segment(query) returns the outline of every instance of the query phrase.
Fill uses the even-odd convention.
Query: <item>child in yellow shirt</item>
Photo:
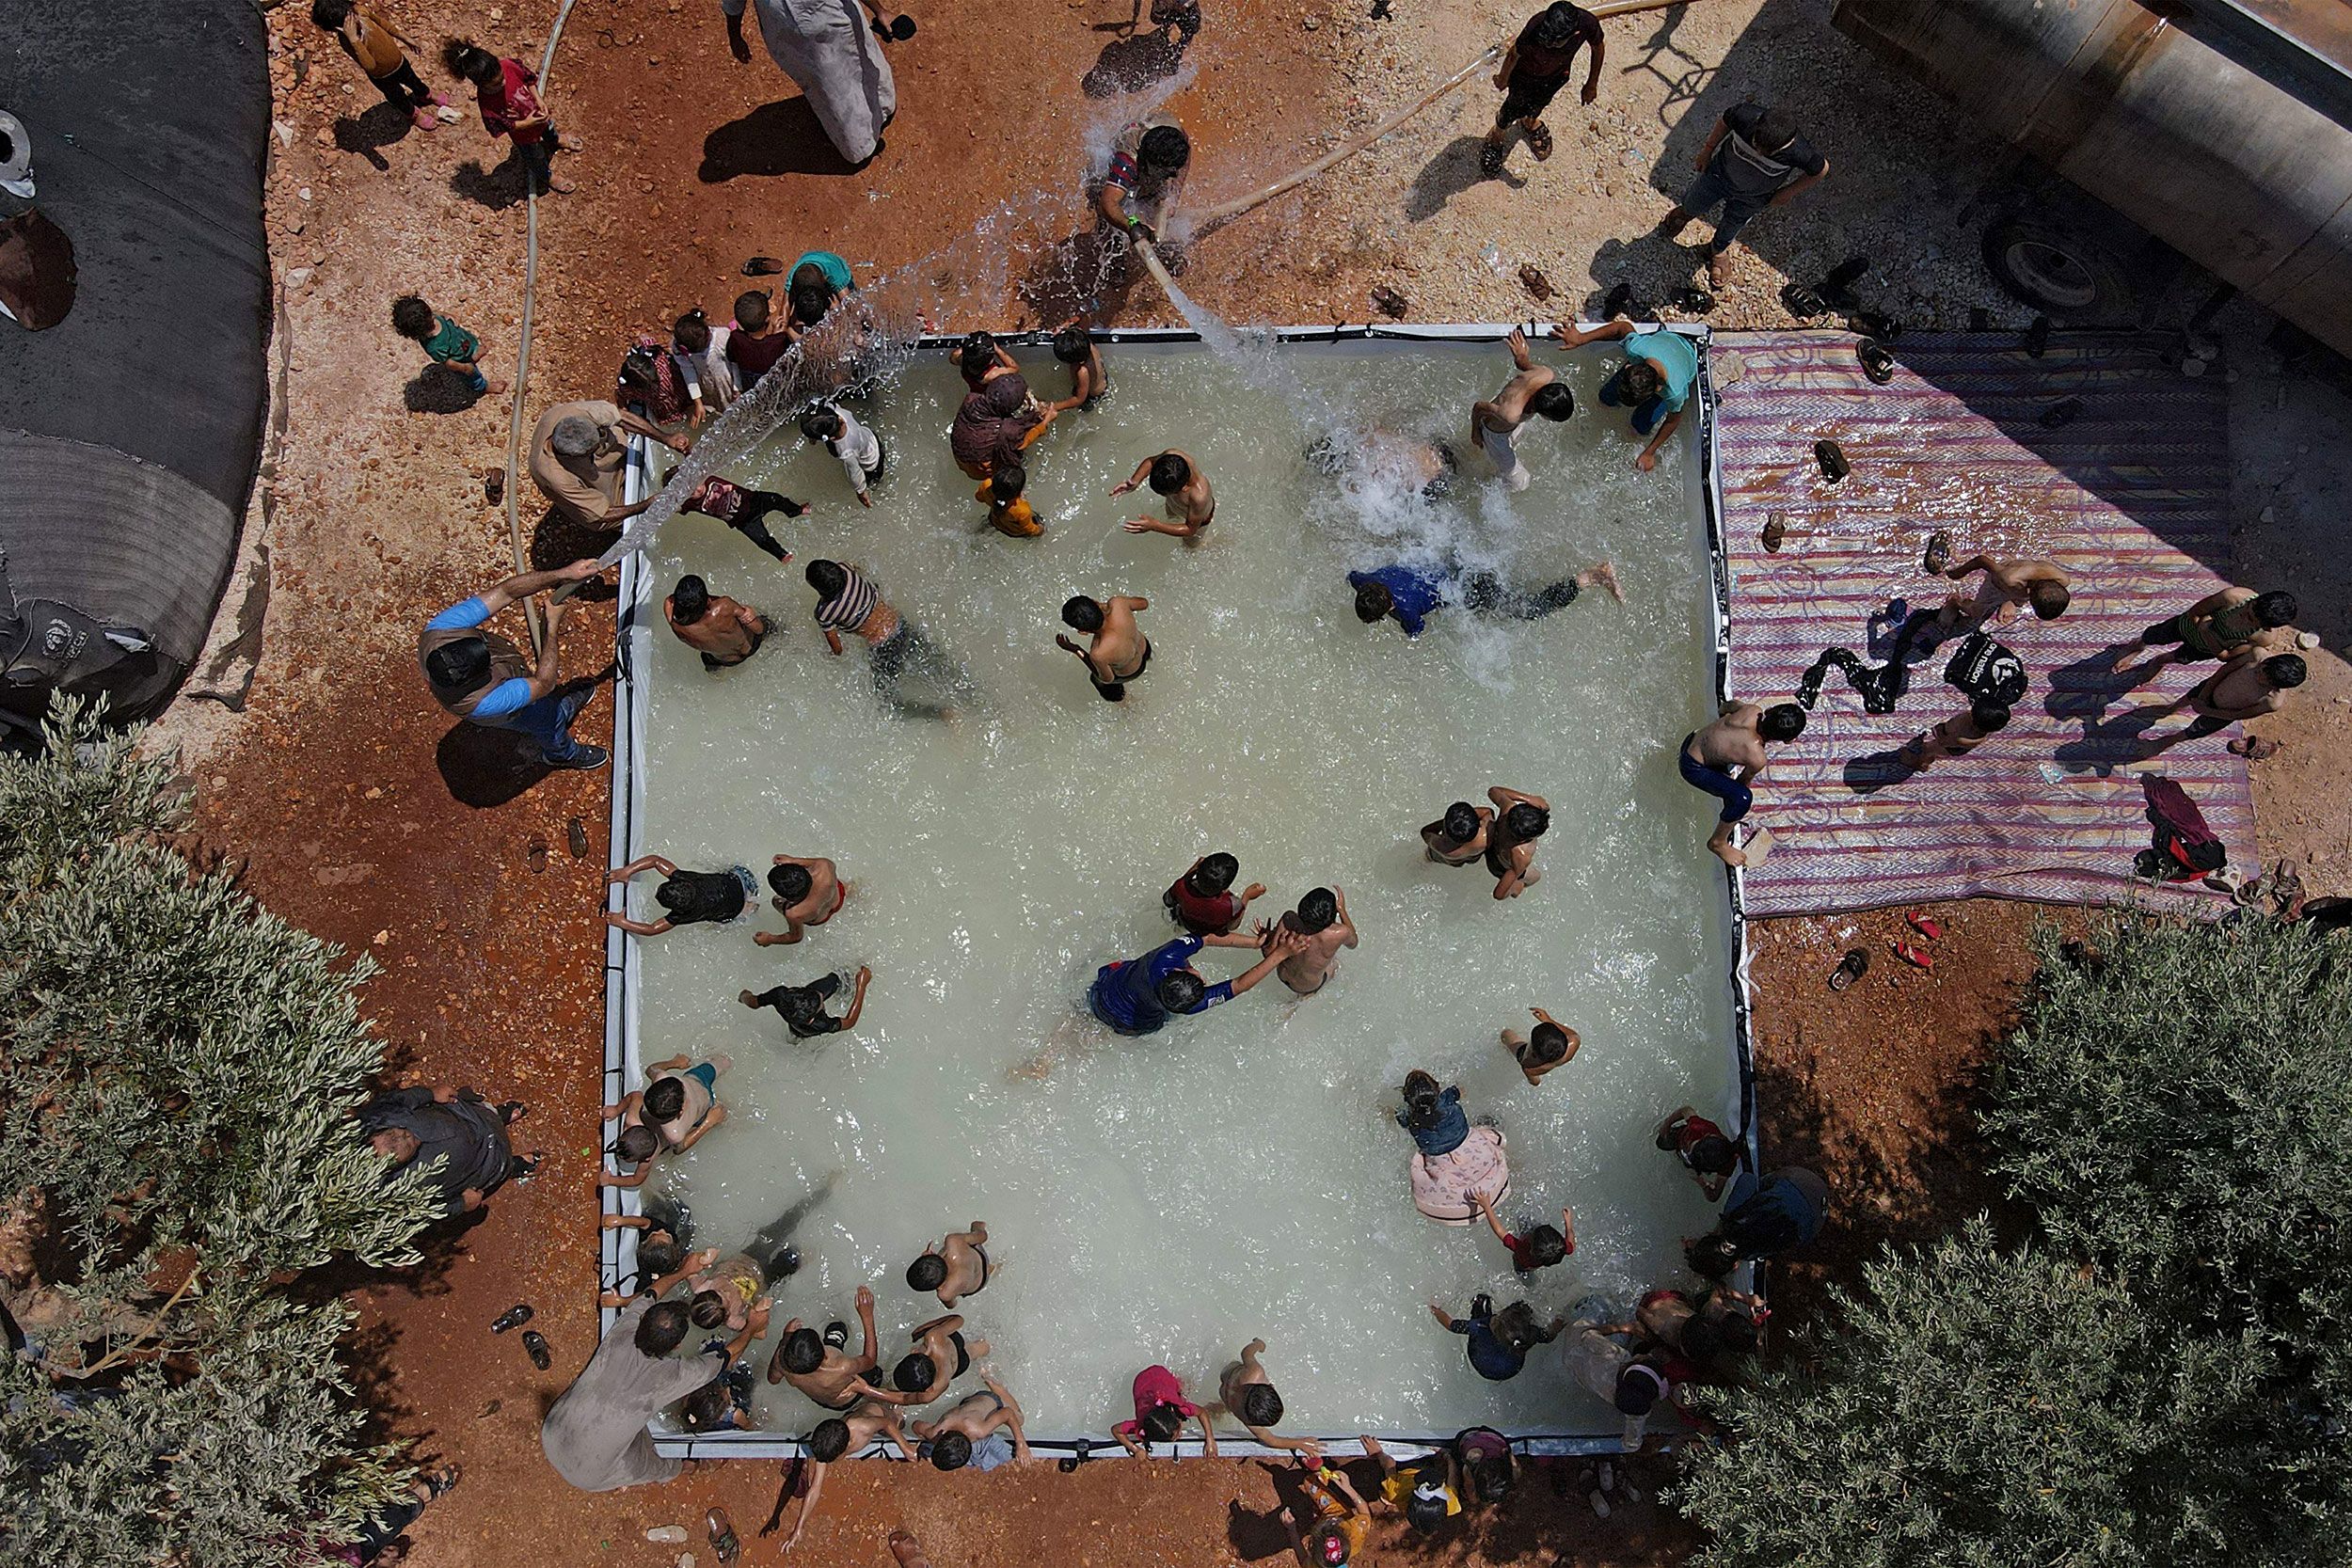
[[[1001,532],[1015,538],[1035,538],[1044,531],[1029,501],[1025,498],[1025,469],[1016,462],[999,461],[994,467],[992,477],[976,490],[976,499],[989,504],[989,523]]]

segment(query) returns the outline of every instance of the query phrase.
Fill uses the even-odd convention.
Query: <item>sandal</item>
[[[731,1564],[741,1555],[741,1544],[723,1507],[712,1507],[706,1513],[706,1528],[709,1542],[721,1564]]]
[[[1867,950],[1857,947],[1847,951],[1829,980],[1829,989],[1836,992],[1841,992],[1849,989],[1867,973],[1869,961]]]
[[[1953,540],[1947,531],[1936,531],[1931,537],[1926,546],[1922,562],[1923,570],[1931,575],[1943,575],[1950,562]]]
[[[774,275],[783,272],[786,263],[773,257],[755,255],[742,263],[741,274],[746,277],[758,277]]]
[[[1548,161],[1554,151],[1554,143],[1552,135],[1548,126],[1539,123],[1527,129],[1526,134],[1529,147],[1534,158],[1539,162]]]
[[[525,1118],[529,1114],[529,1106],[517,1100],[511,1100],[499,1104],[496,1109],[503,1124],[511,1126]]]
[[[1902,918],[1906,925],[1931,942],[1940,940],[1944,933],[1944,928],[1938,921],[1916,909],[1906,911]]]
[[[437,1469],[424,1479],[429,1500],[440,1497],[454,1487],[462,1478],[461,1467],[455,1465],[450,1465]]]
[[[1931,972],[1933,967],[1933,958],[1922,949],[1909,942],[1898,940],[1889,943],[1890,951],[1906,963],[1924,972]]]

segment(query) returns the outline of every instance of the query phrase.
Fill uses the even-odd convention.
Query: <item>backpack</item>
[[[2011,708],[2025,696],[2029,681],[2023,662],[2013,652],[1981,630],[1969,633],[1945,669],[1944,679],[1974,701],[1991,700]]]
[[[2136,869],[2153,879],[2171,881],[2190,880],[2220,870],[2228,862],[2227,847],[2211,830],[2194,800],[2179,784],[2168,778],[2149,777],[2144,784],[2147,803],[2146,814],[2153,828],[2153,845],[2135,859]]]

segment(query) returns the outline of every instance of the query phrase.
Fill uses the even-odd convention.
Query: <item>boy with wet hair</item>
[[[1531,482],[1531,472],[1515,451],[1516,435],[1531,417],[1538,416],[1554,422],[1564,422],[1575,413],[1574,394],[1549,367],[1536,365],[1530,356],[1524,334],[1516,327],[1505,341],[1515,365],[1515,374],[1493,399],[1475,402],[1470,412],[1470,441],[1487,454],[1507,491],[1523,491]]]
[[[1151,643],[1136,625],[1135,614],[1150,609],[1150,600],[1138,595],[1116,595],[1103,602],[1085,595],[1073,595],[1063,604],[1060,616],[1066,626],[1091,636],[1090,646],[1081,650],[1067,635],[1056,634],[1056,645],[1080,658],[1098,695],[1107,702],[1123,702],[1127,683],[1147,671],[1152,652]]]
[[[1237,895],[1230,891],[1239,873],[1239,860],[1229,852],[1217,851],[1201,857],[1163,894],[1163,904],[1174,920],[1187,931],[1203,937],[1233,931],[1243,920],[1248,904],[1267,892],[1263,884],[1253,882]]]
[[[2041,559],[1998,560],[1979,553],[1960,563],[1949,562],[1949,535],[1939,532],[1930,542],[1924,562],[1929,571],[1956,581],[1979,571],[1985,575],[1973,594],[1951,594],[1937,612],[1933,624],[1941,631],[2005,623],[2021,604],[2030,605],[2038,620],[2052,621],[2063,613],[2071,602],[2068,573],[2055,562]]]
[[[1260,927],[1261,944],[1270,944],[1279,929],[1305,939],[1304,943],[1281,963],[1277,973],[1283,983],[1298,996],[1309,996],[1321,990],[1335,970],[1339,951],[1359,945],[1359,933],[1348,914],[1343,890],[1336,887],[1312,889],[1294,911],[1285,912],[1276,924]]]
[[[1100,1022],[1122,1037],[1138,1037],[1159,1032],[1172,1016],[1195,1016],[1249,990],[1308,940],[1292,932],[1278,930],[1257,963],[1233,980],[1208,985],[1189,962],[1203,945],[1256,948],[1260,940],[1250,935],[1216,933],[1181,937],[1136,959],[1117,961],[1100,968],[1087,996],[1089,1010]]]
[[[739,1002],[747,1008],[771,1007],[784,1019],[793,1039],[805,1039],[853,1029],[859,1019],[873,972],[866,965],[855,971],[851,1000],[846,1014],[837,1020],[826,1013],[824,1004],[840,990],[844,975],[832,973],[803,986],[778,985],[760,994],[746,990],[739,993]]]
[[[727,595],[711,595],[702,578],[690,574],[680,578],[662,606],[666,623],[680,641],[699,653],[705,671],[714,672],[743,663],[756,653],[772,627],[766,615]]]
[[[444,46],[444,62],[452,73],[474,85],[484,126],[492,136],[508,135],[534,190],[568,194],[576,188],[572,182],[552,173],[552,158],[557,150],[576,150],[580,143],[560,134],[535,90],[538,74],[517,60],[502,58],[466,40],[452,39]]]
[[[1712,285],[1719,290],[1728,287],[1728,249],[1746,224],[1768,207],[1786,204],[1824,178],[1830,164],[1799,132],[1795,119],[1783,110],[1747,101],[1724,113],[1694,160],[1701,174],[1657,227],[1658,237],[1671,242],[1692,220],[1720,204],[1724,210],[1705,254]]]
[[[1699,367],[1698,351],[1690,337],[1659,326],[1639,330],[1623,315],[1588,330],[1562,323],[1553,335],[1565,350],[1598,341],[1624,341],[1627,355],[1626,362],[1599,388],[1598,398],[1605,406],[1628,408],[1632,431],[1648,438],[1636,459],[1636,467],[1644,472],[1655,470],[1659,452],[1680,425]]]
[[[821,1331],[807,1327],[796,1317],[787,1323],[765,1373],[770,1386],[787,1381],[795,1390],[830,1411],[847,1414],[863,1400],[885,1398],[869,1381],[879,1368],[879,1343],[874,1318],[875,1298],[869,1287],[860,1286],[853,1298],[862,1334],[859,1354],[852,1356],[847,1353],[850,1327],[839,1320],[827,1323]]]
[[[1481,171],[1491,179],[1502,174],[1507,151],[1506,135],[1515,125],[1525,134],[1532,152],[1539,162],[1548,160],[1554,150],[1553,137],[1540,117],[1569,78],[1578,50],[1590,47],[1590,59],[1580,101],[1588,106],[1596,101],[1605,53],[1605,39],[1597,17],[1566,0],[1557,0],[1528,21],[1505,51],[1493,78],[1494,86],[1506,93],[1493,127],[1487,132],[1481,152]]]
[[[1725,1133],[1719,1125],[1699,1115],[1692,1106],[1678,1106],[1661,1122],[1655,1136],[1655,1148],[1675,1153],[1684,1168],[1690,1172],[1709,1203],[1719,1200],[1731,1176],[1749,1162],[1745,1146]]]
[[[1577,1249],[1572,1209],[1564,1205],[1558,1228],[1547,1223],[1537,1225],[1522,1235],[1504,1229],[1495,1212],[1492,1198],[1483,1191],[1471,1194],[1475,1205],[1494,1235],[1508,1249],[1516,1274],[1524,1275],[1559,1263]]]
[[[1765,744],[1789,742],[1803,734],[1806,719],[1805,710],[1793,703],[1777,704],[1768,709],[1755,703],[1732,703],[1716,721],[1686,736],[1677,755],[1682,780],[1723,801],[1718,824],[1707,847],[1734,868],[1746,864],[1745,853],[1730,843],[1735,827],[1753,809],[1753,784],[1766,768]]]
[[[1156,245],[1175,210],[1189,160],[1189,140],[1173,119],[1156,114],[1123,126],[1113,140],[1110,165],[1095,196],[1100,218],[1131,239]]]
[[[990,478],[976,490],[975,498],[988,505],[988,524],[1009,537],[1026,539],[1040,537],[1045,531],[1025,496],[1026,474],[1024,465],[1007,458],[994,464]]]
[[[1543,1077],[1573,1059],[1581,1048],[1581,1038],[1575,1030],[1561,1024],[1540,1006],[1530,1009],[1536,1023],[1527,1037],[1507,1027],[1501,1032],[1501,1043],[1512,1055],[1530,1085],[1539,1085]]]
[[[845,905],[852,885],[839,879],[835,863],[823,857],[806,858],[777,855],[766,879],[773,895],[772,905],[787,920],[787,929],[785,933],[755,932],[756,945],[796,944],[803,940],[807,927],[825,925]]]
[[[742,535],[781,564],[792,559],[791,553],[774,540],[764,521],[771,513],[791,517],[805,516],[813,508],[778,492],[749,487],[713,474],[701,479],[680,504],[679,511],[699,513],[714,518]]]
[[[1072,383],[1071,396],[1053,404],[1057,411],[1091,412],[1108,389],[1108,377],[1097,344],[1089,329],[1073,324],[1059,330],[1053,339],[1054,358],[1071,368]]]
[[[964,1318],[951,1313],[921,1324],[911,1331],[912,1349],[893,1367],[891,1383],[899,1394],[919,1396],[914,1402],[928,1403],[944,1394],[954,1380],[968,1370],[974,1355],[987,1356],[990,1347],[985,1339],[967,1340],[962,1332]],[[952,1360],[953,1370],[944,1370]]]
[[[935,1422],[911,1421],[908,1426],[918,1441],[917,1457],[928,1457],[935,1469],[948,1473],[968,1466],[983,1474],[1008,1463],[1024,1462],[1033,1457],[1025,1439],[1023,1411],[1008,1388],[986,1371],[981,1372],[984,1391],[966,1396]]]
[[[871,485],[882,477],[888,457],[880,437],[836,403],[818,403],[803,412],[799,423],[805,438],[821,444],[841,464],[862,506],[872,507]]]
[[[1469,801],[1453,801],[1440,818],[1422,827],[1421,835],[1428,861],[1451,867],[1471,864],[1483,857],[1488,834],[1496,814],[1490,807],[1475,807]]]
[[[1242,1422],[1253,1439],[1264,1447],[1290,1450],[1311,1463],[1320,1463],[1323,1451],[1315,1439],[1295,1439],[1282,1436],[1272,1430],[1282,1419],[1285,1405],[1260,1360],[1267,1343],[1262,1338],[1254,1338],[1241,1349],[1239,1358],[1222,1370],[1218,1397],[1227,1413]]]
[[[966,1231],[947,1234],[941,1243],[929,1246],[907,1269],[905,1279],[912,1290],[933,1291],[944,1307],[954,1308],[962,1297],[982,1292],[992,1277],[992,1262],[985,1249],[989,1235],[985,1223],[976,1219]]]
[[[1489,829],[1484,863],[1495,879],[1495,900],[1516,897],[1541,879],[1541,872],[1532,866],[1535,840],[1549,829],[1549,805],[1543,798],[1496,785],[1487,792],[1498,815]]]
[[[2268,641],[2264,634],[2290,626],[2296,619],[2300,609],[2293,594],[2283,592],[2258,593],[2248,587],[2231,586],[2208,595],[2183,611],[2156,623],[2122,650],[2111,666],[2116,673],[2124,671],[2137,655],[2148,648],[2166,647],[2169,649],[2137,670],[2133,686],[2139,685],[2170,663],[2225,659],[2250,643]],[[2292,642],[2281,641],[2274,651],[2285,652]]]
[[[789,331],[771,328],[771,308],[767,292],[755,289],[739,294],[735,302],[735,325],[725,345],[725,358],[732,368],[743,393],[748,393],[767,372],[789,352],[795,340]]]
[[[1140,462],[1128,480],[1113,487],[1108,494],[1114,498],[1130,493],[1148,480],[1152,492],[1164,498],[1167,521],[1137,517],[1121,524],[1125,532],[1154,532],[1195,542],[1215,518],[1216,498],[1207,478],[1188,453],[1171,448]]]
[[[488,376],[480,369],[481,342],[476,334],[434,310],[428,303],[416,294],[397,296],[390,309],[395,332],[419,343],[431,361],[466,379],[470,391],[477,396],[505,392],[507,382]]]
[[[2243,647],[2225,663],[2222,669],[2178,700],[2153,711],[2157,717],[2188,705],[2199,715],[2189,724],[2169,736],[2141,742],[2142,755],[2153,755],[2180,741],[2211,736],[2233,722],[2242,722],[2278,710],[2284,701],[2284,693],[2301,686],[2307,678],[2307,663],[2298,654],[2269,655],[2257,643]]]
[[[607,1151],[634,1168],[627,1173],[600,1173],[597,1185],[629,1189],[641,1186],[649,1175],[656,1156],[665,1152],[685,1152],[727,1118],[726,1109],[715,1097],[715,1079],[731,1067],[731,1059],[723,1053],[697,1064],[684,1053],[647,1066],[649,1078],[644,1089],[630,1091],[621,1101],[601,1107],[600,1120],[619,1122],[618,1133]]]

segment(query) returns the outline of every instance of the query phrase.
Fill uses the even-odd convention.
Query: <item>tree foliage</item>
[[[9,1408],[0,1425],[0,1557],[34,1561],[237,1563],[306,1558],[313,1535],[344,1533],[406,1482],[405,1465],[359,1443],[357,1408],[334,1349],[347,1321],[340,1307],[302,1305],[276,1289],[294,1272],[348,1253],[370,1264],[414,1260],[412,1240],[438,1210],[421,1172],[389,1182],[349,1119],[383,1055],[352,994],[367,969],[266,912],[221,875],[198,871],[164,836],[182,823],[185,800],[168,767],[70,706],[54,715],[42,754],[0,760],[0,1203],[11,1209],[1,1273],[10,1307],[40,1352],[0,1371]]]
[[[2264,921],[2211,927],[2125,916],[2106,921],[2085,946],[2039,933],[2040,972],[2019,1028],[2000,1046],[1986,1126],[2015,1195],[2034,1206],[2042,1240],[2005,1251],[1982,1219],[1928,1250],[1883,1256],[1804,1347],[1746,1387],[1711,1396],[1730,1436],[1689,1450],[1678,1501],[1713,1537],[1701,1560],[1714,1568],[1946,1564],[1997,1568],[2120,1562],[2296,1564],[2328,1560],[2352,1539],[2352,1383],[2346,1376],[2342,1291],[2352,1248],[2352,942]]]

